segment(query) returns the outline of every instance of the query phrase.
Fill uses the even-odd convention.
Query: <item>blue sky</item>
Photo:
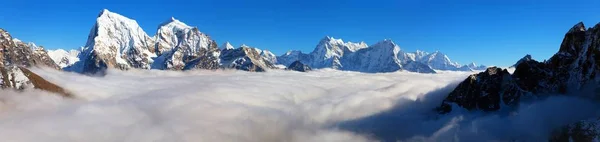
[[[488,65],[509,66],[526,54],[532,54],[535,59],[545,60],[557,51],[566,31],[579,21],[583,21],[589,28],[600,21],[600,1],[596,0],[561,1],[551,0],[420,0],[401,1],[397,0],[347,0],[343,1],[323,0],[283,0],[275,1],[223,0],[169,1],[137,0],[133,1],[115,0],[90,1],[72,0],[4,0],[0,13],[0,28],[6,29],[15,37],[25,41],[31,41],[50,49],[62,48],[69,49],[83,46],[99,12],[104,8],[136,20],[150,36],[154,35],[158,25],[172,16],[208,34],[220,44],[229,40],[235,47],[242,44],[270,50],[279,55],[291,49],[301,50],[306,53],[312,51],[320,39],[327,35],[353,42],[366,41],[369,45],[386,38],[394,40],[403,50],[410,51],[418,50],[433,51],[438,50],[446,54],[455,61],[465,64],[472,61]]]

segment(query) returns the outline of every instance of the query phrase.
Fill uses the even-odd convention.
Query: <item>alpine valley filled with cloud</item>
[[[509,67],[484,66],[475,63],[463,64],[455,62],[441,51],[406,51],[389,38],[375,43],[351,42],[325,35],[308,54],[292,49],[279,56],[268,50],[243,44],[237,47],[223,40],[220,45],[205,32],[174,18],[168,18],[149,36],[134,19],[103,9],[97,16],[85,45],[78,49],[62,49],[48,50],[31,42],[22,41],[12,36],[8,29],[0,29],[0,141],[36,142],[41,141],[63,142],[68,141],[131,141],[205,141],[212,142],[247,141],[251,142],[408,141],[600,141],[600,103],[598,99],[600,90],[600,24],[590,27],[574,22],[574,27],[565,27],[565,36],[557,52],[549,60],[537,61],[527,54],[521,59],[511,59],[515,64]]]

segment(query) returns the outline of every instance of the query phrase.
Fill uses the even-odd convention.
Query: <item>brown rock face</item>
[[[43,90],[59,94],[65,97],[72,97],[74,96],[61,87],[48,81],[44,79],[38,75],[25,68],[21,67],[19,68],[28,79],[33,84],[34,88]]]
[[[55,64],[44,49],[40,47],[33,47],[22,42],[13,40],[9,33],[3,29],[0,29],[0,56],[1,54],[0,60],[3,66],[13,66],[11,65],[20,66],[24,66],[28,67],[35,66],[42,66],[54,68],[59,70],[59,66]]]
[[[23,89],[34,88],[56,93],[66,97],[72,97],[72,95],[62,88],[54,84],[49,82],[38,75],[25,68],[37,66],[40,67],[48,67],[57,69],[61,69],[54,63],[43,48],[34,46],[33,44],[29,45],[17,40],[13,40],[9,33],[2,29],[0,29],[0,88],[5,89],[10,88],[19,90]]]

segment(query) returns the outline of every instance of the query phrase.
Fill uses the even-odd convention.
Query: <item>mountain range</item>
[[[154,37],[148,36],[136,21],[105,9],[100,12],[84,46],[80,49],[67,51],[60,49],[48,51],[50,57],[54,60],[56,64],[64,70],[87,74],[95,74],[100,73],[109,68],[127,70],[132,68],[143,69],[176,70],[233,68],[249,71],[264,71],[277,68],[277,65],[288,66],[293,62],[298,61],[314,69],[329,68],[342,70],[372,73],[385,72],[392,72],[402,70],[424,73],[433,73],[437,70],[468,71],[485,69],[485,66],[472,63],[467,65],[461,65],[452,61],[445,55],[438,51],[431,53],[421,51],[411,52],[402,51],[392,40],[386,39],[369,46],[365,42],[353,43],[327,36],[320,41],[312,53],[306,54],[299,51],[290,51],[280,56],[276,56],[268,50],[263,50],[245,45],[235,49],[228,41],[218,47],[215,40],[195,27],[190,26],[172,17],[159,25]]]

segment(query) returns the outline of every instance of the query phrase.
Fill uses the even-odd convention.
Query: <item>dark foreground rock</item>
[[[287,67],[287,70],[292,70],[302,72],[306,72],[311,71],[311,69],[308,65],[304,64],[303,63],[299,61],[296,61],[292,63]]]
[[[506,70],[502,70],[498,68],[490,68],[484,72],[471,76],[464,81],[453,91],[447,96],[438,110],[441,113],[446,113],[452,111],[452,104],[470,110],[494,111],[499,110],[501,105],[514,106],[518,104],[520,99],[526,94],[530,94],[534,96],[541,96],[549,94],[568,94],[593,99],[600,97],[600,77],[597,76],[600,71],[600,23],[592,28],[586,29],[583,23],[579,23],[574,26],[566,33],[558,52],[552,56],[549,60],[543,62],[539,62],[532,59],[530,55],[525,56],[514,65],[515,71],[511,76]],[[549,139],[552,141],[591,141],[598,140],[599,133],[597,125],[600,124],[598,118],[594,118],[569,125],[555,131]]]

